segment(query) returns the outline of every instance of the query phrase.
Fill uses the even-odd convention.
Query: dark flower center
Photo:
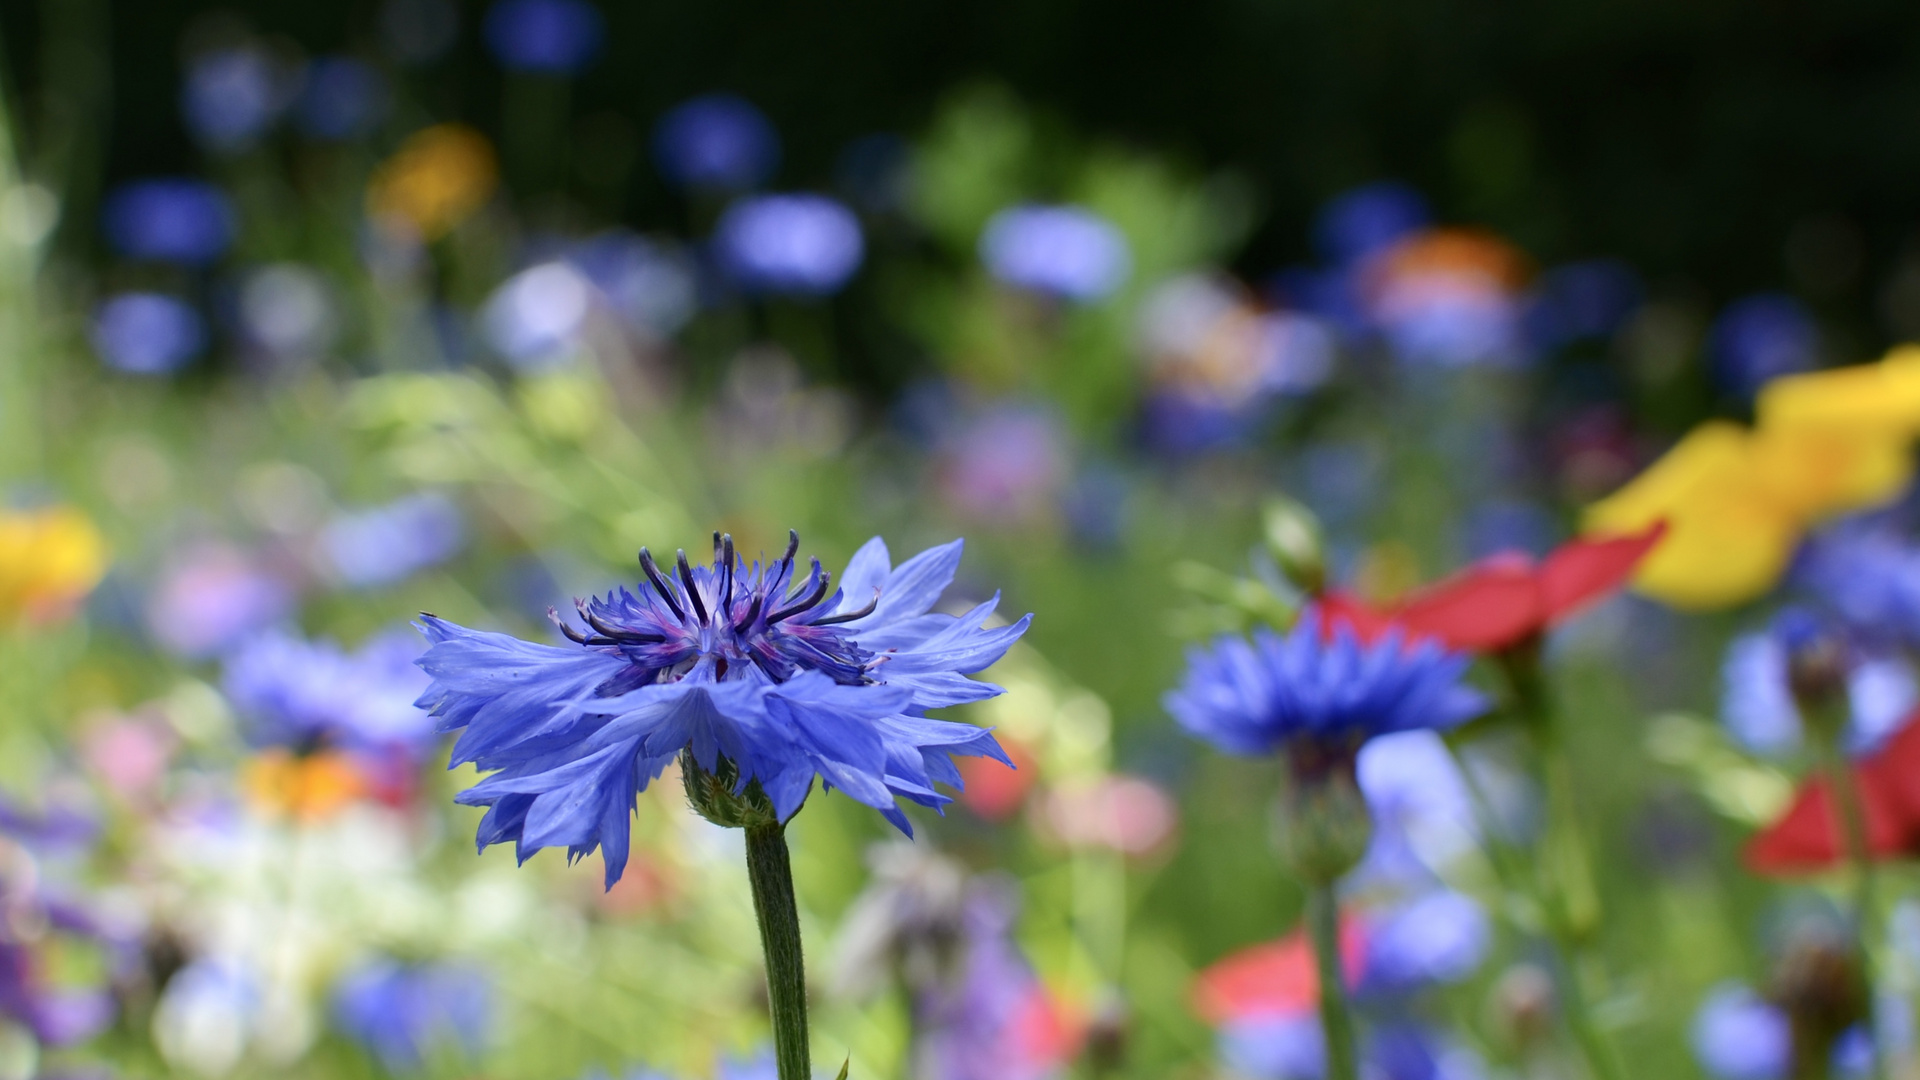
[[[868,682],[875,655],[859,647],[845,624],[873,613],[879,593],[864,608],[834,615],[842,597],[815,557],[808,576],[794,581],[799,537],[792,531],[784,557],[770,562],[745,562],[737,556],[731,536],[715,533],[713,563],[691,567],[684,550],[678,552],[673,574],[664,573],[645,547],[638,556],[648,582],[637,594],[621,589],[603,599],[575,600],[576,609],[589,632],[578,631],[550,609],[549,616],[567,637],[584,647],[625,656],[631,666],[599,689],[609,697],[642,686],[690,678],[701,682],[755,679],[783,682],[802,671],[817,671],[849,686]]]

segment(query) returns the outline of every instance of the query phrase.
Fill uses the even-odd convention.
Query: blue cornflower
[[[1210,649],[1191,649],[1185,683],[1165,698],[1166,708],[1186,730],[1230,753],[1252,755],[1299,748],[1350,753],[1374,736],[1419,729],[1446,729],[1479,715],[1490,706],[1487,697],[1459,682],[1470,658],[1446,651],[1430,639],[1408,644],[1396,629],[1367,644],[1351,626],[1310,609],[1286,636],[1259,629],[1250,640],[1225,635]]]
[[[1744,399],[1750,399],[1764,383],[1779,376],[1811,370],[1819,366],[1821,345],[1817,326],[1807,308],[1789,295],[1763,292],[1732,302],[1716,319],[1708,337],[1712,372],[1723,389]]]
[[[1329,260],[1343,266],[1360,262],[1427,226],[1431,216],[1426,200],[1415,188],[1397,181],[1380,181],[1346,191],[1326,203],[1317,214],[1313,230],[1316,247]]]
[[[1405,993],[1431,984],[1458,982],[1473,974],[1484,960],[1490,941],[1489,919],[1480,905],[1467,895],[1441,888],[1406,903],[1369,922],[1366,940],[1366,960],[1361,990],[1368,993],[1389,994]]]
[[[605,36],[605,21],[598,8],[584,0],[502,0],[494,5],[486,17],[484,32],[487,43],[501,64],[510,69],[553,75],[569,75],[580,71],[597,57]]]
[[[560,648],[469,629],[426,614],[420,626],[433,645],[419,663],[434,680],[419,700],[445,731],[459,731],[451,762],[499,771],[457,797],[461,803],[490,807],[477,829],[480,846],[513,841],[522,860],[543,847],[565,846],[574,858],[601,848],[609,887],[625,869],[634,797],[684,750],[683,769],[734,779],[733,795],[753,797],[753,783],[782,823],[802,806],[816,775],[912,834],[897,799],[937,808],[950,800],[933,783],[961,786],[952,755],[1007,758],[989,732],[970,725],[927,718],[924,711],[995,697],[1001,688],[964,677],[992,664],[1025,632],[1030,615],[1009,626],[983,630],[999,596],[957,617],[929,612],[958,568],[962,541],[930,549],[895,567],[877,536],[854,554],[837,591],[816,558],[804,578],[796,575],[797,534],[779,560],[750,563],[736,556],[731,538],[716,535],[713,565],[692,568],[681,551],[675,573],[663,572],[645,548],[639,556],[648,585],[575,603],[585,631],[549,613],[574,645]]]
[[[168,294],[149,292],[123,292],[106,299],[96,311],[89,336],[102,361],[115,370],[136,375],[167,375],[186,365],[205,348],[207,337],[204,321],[191,305]]]
[[[288,104],[290,81],[268,53],[252,45],[207,52],[191,61],[182,90],[181,109],[188,127],[199,140],[216,151],[236,151],[253,143],[273,125]]]
[[[390,1073],[402,1074],[418,1070],[433,1049],[451,1043],[472,1054],[483,1045],[491,1014],[490,986],[485,972],[471,965],[455,963],[404,965],[389,958],[379,958],[349,973],[336,987],[333,994],[336,1019],[343,1032],[375,1054]]]
[[[222,690],[245,722],[248,741],[258,746],[282,746],[303,751],[331,745],[356,750],[397,750],[423,754],[435,740],[430,719],[413,704],[425,680],[413,664],[420,656],[417,639],[397,630],[374,637],[350,654],[331,641],[308,641],[276,630],[260,634],[235,649],[224,660]]]
[[[731,279],[747,292],[800,297],[822,297],[838,291],[860,266],[864,256],[864,240],[858,220],[848,208],[829,197],[806,194],[781,194],[749,197],[730,205],[717,225],[713,243],[718,260]]]
[[[1029,205],[1002,210],[989,221],[979,241],[979,254],[990,273],[997,279],[1015,287],[1078,302],[1091,302],[1111,294],[1127,279],[1133,261],[1125,236],[1108,220],[1082,207]]]
[[[1894,646],[1920,646],[1920,550],[1887,524],[1857,522],[1835,527],[1807,540],[1797,557],[1790,576],[1794,584],[1846,625],[1851,633],[1867,641]]]
[[[1782,633],[1776,629],[1742,635],[1730,643],[1722,669],[1721,719],[1734,741],[1751,753],[1769,757],[1789,756],[1800,749],[1804,740],[1805,719],[1791,687],[1789,646]],[[1850,663],[1844,675],[1849,714],[1845,739],[1848,750],[1856,754],[1870,753],[1903,725],[1920,699],[1920,691],[1909,663],[1893,656],[1863,656]]]
[[[733,94],[709,94],[679,104],[660,119],[654,137],[654,153],[663,175],[678,187],[700,190],[737,191],[755,188],[771,177],[780,158],[779,139],[771,123],[754,104]]]
[[[229,247],[234,234],[234,218],[230,204],[221,190],[211,184],[191,179],[152,179],[125,184],[108,196],[101,215],[107,239],[117,252],[127,257],[197,266],[213,262]]]
[[[397,583],[421,570],[440,564],[459,552],[465,541],[464,520],[457,506],[445,495],[429,492],[406,496],[386,504],[333,518],[322,531],[318,542],[334,575],[345,585],[360,588],[376,588]]]

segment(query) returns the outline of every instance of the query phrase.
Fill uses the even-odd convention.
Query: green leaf
[[[836,1080],[847,1080],[850,1068],[850,1057],[845,1060]]]

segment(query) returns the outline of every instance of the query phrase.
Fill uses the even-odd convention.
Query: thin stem
[[[1354,1033],[1347,1002],[1339,940],[1338,907],[1334,882],[1313,883],[1308,893],[1307,920],[1317,963],[1319,990],[1319,1008],[1326,1050],[1327,1080],[1357,1080]]]
[[[764,951],[770,1007],[779,1080],[809,1080],[811,1073],[806,993],[802,947],[790,862],[782,824],[754,825],[746,829],[747,860],[756,913]]]
[[[1869,929],[1875,922],[1876,870],[1870,846],[1862,798],[1847,754],[1837,738],[1822,740],[1823,766],[1827,774],[1849,863],[1855,875],[1852,921],[1855,948],[1862,964],[1869,973],[1869,986],[1873,985],[1871,977],[1872,963],[1867,944]],[[1871,1053],[1871,1078],[1882,1080],[1886,1073],[1872,996],[1869,995],[1867,1014],[1863,1021]],[[1824,1070],[1825,1060],[1818,1063]]]
[[[1500,827],[1489,797],[1465,759],[1455,750],[1452,755],[1476,817],[1488,859],[1504,892],[1525,894],[1543,921],[1550,960],[1549,970],[1567,1029],[1595,1080],[1619,1080],[1621,1075],[1608,1043],[1593,1019],[1577,966],[1577,948],[1559,903],[1549,895],[1539,875],[1526,872]]]

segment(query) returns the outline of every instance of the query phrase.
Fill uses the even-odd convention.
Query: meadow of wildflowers
[[[194,7],[55,0],[0,21],[0,1078],[578,1080],[1534,1080],[1920,1078],[1920,343],[1920,264],[1839,214],[1741,225],[1786,253],[1782,272],[1752,270],[1733,241],[1665,244],[1672,204],[1626,218],[1596,157],[1557,187],[1528,181],[1534,131],[1507,104],[1470,101],[1446,141],[1446,183],[1283,109],[1271,140],[1208,95],[1078,100],[1004,55],[1008,77],[933,47],[894,103],[865,68],[801,56],[824,31],[732,9],[744,75],[696,74],[714,28],[586,0],[381,0],[319,22]],[[1705,221],[1750,197],[1718,164],[1695,162]],[[1862,194],[1863,218],[1913,228],[1920,207]],[[1901,161],[1863,154],[1844,167],[1882,195]],[[1276,47],[1329,89],[1361,85]],[[1873,272],[1877,317],[1846,306]],[[1251,61],[1222,41],[1222,80]]]

